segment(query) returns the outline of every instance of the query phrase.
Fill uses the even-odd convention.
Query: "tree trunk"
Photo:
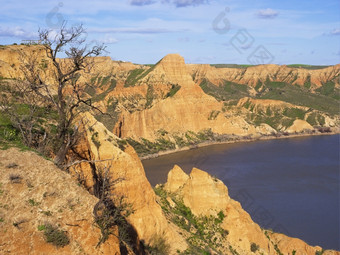
[[[64,161],[65,163],[67,153],[69,149],[69,146],[67,144],[63,143],[56,154],[56,155],[54,159],[54,165],[55,163],[58,167],[62,168],[64,165]]]

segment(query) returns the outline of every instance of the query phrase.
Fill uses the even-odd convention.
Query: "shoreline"
[[[187,146],[171,150],[160,151],[160,152],[139,157],[141,161],[145,160],[152,159],[162,156],[172,154],[179,152],[186,151],[209,146],[214,145],[230,144],[239,143],[255,142],[257,141],[268,140],[285,139],[303,137],[315,136],[332,135],[340,134],[340,128],[335,131],[328,132],[323,133],[316,131],[318,132],[312,133],[295,133],[287,135],[282,135],[278,137],[274,135],[263,136],[252,138],[242,138],[233,140],[225,141],[207,141],[196,144],[195,145]]]

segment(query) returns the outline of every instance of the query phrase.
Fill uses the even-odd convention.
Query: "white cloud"
[[[37,33],[29,32],[20,27],[9,28],[9,27],[6,28],[0,27],[0,37],[14,37],[22,39],[37,39],[38,35]]]
[[[268,9],[263,9],[258,11],[257,14],[258,17],[262,19],[272,19],[278,16],[279,14],[279,12],[270,8],[266,8]]]

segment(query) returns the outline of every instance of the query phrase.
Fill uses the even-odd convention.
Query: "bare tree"
[[[90,99],[86,99],[83,85],[79,83],[79,78],[83,72],[89,72],[93,64],[93,57],[100,55],[105,49],[105,45],[99,45],[91,46],[85,43],[85,31],[82,25],[75,26],[68,28],[64,22],[58,31],[45,29],[39,30],[39,39],[48,59],[47,62],[42,62],[41,58],[23,53],[22,58],[22,69],[25,79],[30,90],[37,99],[53,106],[56,111],[58,116],[55,140],[55,154],[54,163],[59,166],[63,165],[68,151],[72,145],[74,145],[77,132],[77,128],[73,124],[75,119],[82,109],[91,109],[95,108],[92,104]],[[65,54],[66,58],[62,59],[58,58],[60,53]]]

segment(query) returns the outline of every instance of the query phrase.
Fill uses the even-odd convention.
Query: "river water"
[[[302,239],[311,245],[319,245],[324,248],[340,250],[340,213],[339,209],[340,199],[339,187],[340,183],[339,152],[340,135],[316,136],[271,140],[242,143],[213,145],[209,146],[162,156],[154,159],[144,160],[143,163],[147,177],[152,185],[166,182],[167,174],[174,164],[179,165],[187,174],[194,167],[204,170],[222,180],[228,187],[230,196],[241,203],[243,207],[261,227],[269,229]]]

